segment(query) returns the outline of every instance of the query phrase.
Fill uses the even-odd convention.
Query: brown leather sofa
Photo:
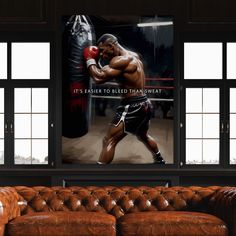
[[[225,235],[236,236],[236,188],[230,187],[219,187],[215,186],[209,187],[155,187],[153,188],[144,186],[138,187],[116,187],[112,186],[100,187],[38,187],[30,187],[18,186],[16,187],[4,187],[0,188],[0,235],[19,236],[56,236],[65,235],[72,236],[76,235],[81,236],[112,236],[116,235],[133,236],[156,236],[163,235],[167,236],[171,235],[180,236],[202,235],[221,236]]]

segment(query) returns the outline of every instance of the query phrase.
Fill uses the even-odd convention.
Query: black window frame
[[[180,146],[181,158],[181,164],[182,168],[187,169],[234,169],[236,166],[235,164],[230,164],[229,147],[230,140],[229,137],[229,133],[226,132],[226,126],[229,121],[229,88],[236,88],[236,79],[234,80],[227,79],[227,43],[232,42],[236,42],[236,33],[214,32],[198,31],[200,32],[193,32],[183,33],[180,42],[181,55],[180,58],[181,63],[180,70],[181,75],[180,78],[180,86],[181,90],[180,97],[181,108],[180,109],[180,121],[182,127],[180,131],[181,147]],[[224,126],[224,133],[221,132],[221,127],[219,128],[220,136],[220,145],[219,160],[219,164],[198,164],[194,165],[186,164],[186,157],[185,153],[186,147],[186,133],[185,126],[186,122],[185,117],[185,101],[185,94],[186,88],[220,88],[220,122],[219,127],[223,122]],[[211,42],[215,43],[216,42],[222,43],[222,79],[198,79],[184,79],[184,43],[194,43],[194,42],[198,43]]]
[[[13,124],[13,133],[9,132],[4,134],[4,164],[0,165],[0,169],[12,168],[17,169],[37,169],[41,168],[46,169],[55,167],[55,122],[56,117],[55,114],[55,102],[56,80],[56,63],[54,59],[55,57],[55,50],[56,46],[54,37],[53,32],[23,31],[18,32],[16,31],[12,32],[6,31],[1,33],[1,42],[7,42],[7,79],[0,80],[0,87],[4,89],[4,98],[5,96],[4,105],[4,123],[8,122],[8,125]],[[15,164],[14,161],[14,88],[48,88],[48,101],[49,99],[48,108],[48,164]],[[50,79],[11,79],[11,43],[19,43],[36,43],[45,42],[50,44]]]

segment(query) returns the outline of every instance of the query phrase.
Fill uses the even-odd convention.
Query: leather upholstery
[[[0,226],[7,224],[9,232],[15,228],[10,229],[15,223],[23,221],[31,221],[32,214],[42,214],[47,217],[52,216],[48,222],[56,222],[54,217],[58,217],[59,222],[64,217],[70,217],[71,213],[81,214],[86,213],[93,212],[97,215],[101,213],[108,215],[119,222],[123,219],[129,219],[132,213],[142,214],[146,213],[158,215],[160,213],[172,216],[172,214],[181,214],[178,212],[189,212],[189,221],[194,220],[194,216],[193,212],[203,212],[217,216],[225,222],[230,231],[229,235],[236,236],[235,220],[236,216],[235,204],[236,200],[236,188],[225,188],[216,186],[206,187],[199,187],[195,186],[189,187],[146,187],[148,186],[134,187],[127,186],[119,187],[110,186],[100,187],[91,186],[85,187],[45,187],[41,186],[35,187],[15,186],[17,187],[6,187],[0,188]],[[220,233],[216,235],[225,235],[227,230],[220,220],[218,223],[211,218],[215,223],[216,227],[212,227],[212,235],[216,232]],[[181,217],[185,217],[185,215],[179,216],[178,221],[181,222]],[[84,217],[90,222],[90,217]],[[111,219],[109,229],[113,224]],[[189,227],[190,223],[188,223],[185,229]],[[222,227],[222,231],[217,231]],[[93,228],[92,232],[97,231]]]
[[[219,191],[215,194],[211,200],[212,209],[213,214],[214,214],[225,221],[228,224],[230,232],[230,235],[236,235],[236,187],[224,187]]]
[[[4,236],[5,229],[5,225],[0,225],[0,236]]]
[[[155,187],[153,188],[144,186],[138,187],[115,187],[111,186],[101,187],[96,187],[92,186],[86,187],[69,187],[65,188],[61,187],[31,187],[33,188],[19,186],[14,188],[18,193],[21,212],[21,215],[27,214],[33,212],[64,211],[88,211],[105,212],[114,215],[117,219],[127,213],[143,211],[150,211],[189,210],[207,211],[208,203],[213,194],[221,187],[209,187],[205,188],[199,187],[192,187],[188,188],[184,187],[173,187],[169,188],[163,187]]]
[[[5,224],[10,220],[20,215],[20,209],[18,206],[18,200],[19,196],[13,188],[9,187],[3,187],[5,188],[0,188],[0,225]]]
[[[193,212],[179,211],[160,211],[158,212],[139,212],[135,213],[127,214],[120,218],[118,221],[117,227],[119,230],[120,235],[131,236],[191,236],[227,236],[228,232],[227,227],[224,222],[215,216],[204,213]]]
[[[91,212],[39,212],[25,215],[17,218],[12,221],[8,224],[8,234],[15,236],[70,236],[74,235],[79,236],[116,236],[116,219],[111,215],[103,213]]]

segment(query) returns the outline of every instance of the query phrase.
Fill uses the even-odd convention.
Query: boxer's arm
[[[121,75],[122,71],[120,70],[115,69],[109,66],[110,65],[105,66],[102,68],[101,69],[96,66],[98,65],[91,65],[90,67],[89,65],[89,70],[90,74],[93,79],[95,83],[101,84],[106,82],[107,81],[115,78]]]
[[[121,75],[125,72],[126,69],[129,65],[132,58],[120,56],[118,57],[116,57],[111,60],[110,64],[105,66],[100,69],[96,64],[92,64],[88,66],[89,70],[91,76],[96,83],[104,83],[109,80],[113,79]]]

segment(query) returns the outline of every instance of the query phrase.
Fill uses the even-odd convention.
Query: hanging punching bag
[[[93,27],[90,20],[88,16],[80,15],[73,15],[66,24],[64,33],[63,42],[63,104],[62,135],[69,138],[73,138],[80,137],[84,135],[88,132],[89,122],[89,94],[84,93],[84,89],[89,88],[90,86],[90,79],[83,55],[84,48],[93,45],[95,40]]]

